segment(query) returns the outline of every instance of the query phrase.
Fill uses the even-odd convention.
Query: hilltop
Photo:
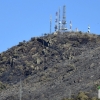
[[[33,37],[28,41],[19,42],[19,44],[15,46],[12,47],[6,51],[1,53],[0,56],[0,100],[18,100],[19,96],[19,87],[20,77],[22,81],[22,100],[62,100],[63,98],[67,98],[71,96],[72,95],[76,95],[81,91],[88,92],[90,97],[96,96],[97,98],[97,87],[100,83],[100,73],[99,75],[100,67],[100,36],[98,35],[79,32],[66,32],[64,33],[58,33],[57,35],[51,34],[45,34],[44,36],[38,37]]]

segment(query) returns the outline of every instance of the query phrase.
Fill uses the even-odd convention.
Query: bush
[[[83,92],[81,92],[79,93],[77,98],[79,99],[77,100],[88,100],[90,98]]]
[[[6,89],[6,87],[0,80],[0,91],[3,91],[1,90]]]
[[[23,42],[18,42],[20,43],[16,46],[22,46],[23,44]]]

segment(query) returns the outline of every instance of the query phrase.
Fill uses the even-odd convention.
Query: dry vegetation
[[[32,40],[27,41],[19,42],[19,44],[15,46],[0,54],[0,96],[1,96],[0,100],[18,100],[19,90],[19,82],[20,78],[22,79],[23,95],[22,100],[75,100],[97,100],[97,91],[96,87],[100,84],[100,77],[99,73],[100,69],[100,62],[99,64],[100,58],[100,36],[98,36],[94,34],[89,34],[80,32],[74,33],[76,32],[69,33],[71,32],[62,33],[64,34],[58,33],[57,35],[51,34],[46,35],[43,37],[34,37],[30,39]],[[69,89],[71,89],[73,94],[71,98],[67,99],[65,99],[69,97]],[[84,92],[88,92],[88,95],[84,93]],[[83,92],[78,93],[80,92],[79,91],[85,91]]]
[[[92,97],[92,99],[89,95],[89,93],[81,92],[79,92],[77,96],[72,95],[74,96],[70,98],[64,98],[61,100],[100,100],[96,97]]]

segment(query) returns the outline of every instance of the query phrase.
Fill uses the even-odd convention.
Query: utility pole
[[[69,91],[69,99],[71,99],[71,88]]]
[[[20,79],[20,92],[19,90],[20,99],[18,100],[22,100],[22,88],[21,77]]]
[[[64,4],[63,9],[63,14],[62,25],[62,29],[63,31],[67,30],[66,25],[67,24],[66,19],[66,6]]]

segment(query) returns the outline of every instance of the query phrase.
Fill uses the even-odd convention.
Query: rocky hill
[[[100,37],[99,35],[83,33],[81,32],[66,32],[64,33],[59,33],[56,35],[52,34],[48,34],[40,37],[34,37],[32,38],[28,41],[19,42],[19,44],[15,46],[0,54],[0,100],[19,100],[20,80],[21,78],[22,88],[22,100],[67,100],[62,98],[68,98],[78,94],[81,91],[89,93],[89,96],[92,97],[94,96],[97,97],[97,86],[100,85]]]

